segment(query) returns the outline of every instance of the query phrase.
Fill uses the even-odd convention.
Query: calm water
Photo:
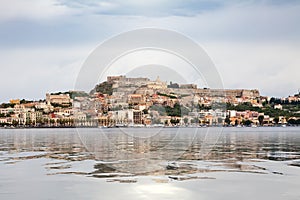
[[[166,128],[80,129],[0,129],[0,199],[99,199],[103,200],[110,199],[223,199],[300,199],[300,128],[276,128]]]

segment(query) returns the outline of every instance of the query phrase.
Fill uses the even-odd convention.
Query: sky
[[[222,79],[224,88],[234,88],[259,89],[262,95],[280,97],[285,97],[297,93],[300,85],[300,1],[294,0],[229,0],[225,1],[215,0],[108,0],[0,0],[0,67],[1,72],[0,85],[0,102],[6,102],[10,99],[23,98],[35,100],[44,99],[47,92],[65,91],[72,90],[83,63],[94,49],[103,42],[118,34],[140,28],[151,27],[176,31],[192,39],[202,47],[213,61]]]

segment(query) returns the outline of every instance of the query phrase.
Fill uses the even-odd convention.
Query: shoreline
[[[168,128],[235,128],[239,129],[250,128],[254,129],[259,128],[285,128],[300,127],[300,126],[294,125],[287,125],[285,126],[279,125],[277,126],[258,126],[254,127],[250,126],[117,126],[109,127],[89,126],[67,126],[47,127],[0,127],[0,129],[7,129],[5,130],[14,129],[78,129],[85,129],[83,128],[92,129],[115,129],[119,128],[138,129],[144,128],[149,129]]]

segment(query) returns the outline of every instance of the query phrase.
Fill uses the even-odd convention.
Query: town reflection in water
[[[45,166],[49,175],[64,174],[75,174],[98,178],[105,178],[109,181],[114,181],[131,183],[136,181],[135,176],[156,176],[165,177],[165,179],[157,179],[157,181],[198,179],[210,179],[209,172],[238,172],[267,174],[271,173],[284,175],[283,172],[271,170],[260,166],[258,162],[269,161],[284,162],[288,165],[300,167],[300,135],[298,129],[288,128],[163,128],[122,128],[100,129],[92,128],[88,129],[27,129],[1,130],[0,137],[0,164],[14,164],[23,160],[40,159],[47,159]],[[89,164],[93,167],[88,168]]]

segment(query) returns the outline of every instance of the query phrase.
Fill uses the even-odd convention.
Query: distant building
[[[0,118],[0,124],[4,124],[8,123],[8,119],[6,118]]]
[[[179,84],[178,83],[174,83],[170,82],[170,84],[166,87],[171,88],[179,88]]]
[[[116,121],[116,123],[123,124],[129,124],[133,122],[134,120],[134,116],[133,112],[134,113],[132,109],[126,109],[126,110],[110,111],[109,110],[109,115],[112,117],[110,118]]]
[[[167,84],[166,83],[161,81],[159,77],[156,77],[158,78],[154,81],[150,81],[147,85],[147,88],[154,89],[165,89],[167,88]]]
[[[239,98],[242,99],[253,99],[261,97],[259,91],[255,89],[253,90],[235,89],[214,89],[204,88],[202,89],[197,89],[196,93],[200,96],[211,97],[225,97],[231,99]]]
[[[118,81],[127,77],[120,75],[122,76],[108,76],[107,79],[108,82]]]
[[[143,116],[142,111],[138,111],[134,110],[133,113],[133,120],[134,124],[143,124]]]
[[[228,113],[229,113],[229,117],[236,117],[237,115],[237,111],[233,110],[229,110]]]
[[[130,94],[128,97],[128,103],[131,104],[135,105],[139,104],[143,104],[145,103],[145,99],[144,95],[140,94]]]
[[[195,84],[181,84],[179,88],[184,89],[197,89],[197,85]]]
[[[274,105],[274,109],[277,109],[282,110],[283,108],[281,104],[276,104],[278,105]]]
[[[71,103],[71,99],[69,95],[70,94],[51,94],[47,93],[46,96],[46,101],[49,106],[51,103],[56,104],[65,105],[69,105]]]
[[[10,102],[10,104],[20,104],[20,99],[12,99],[8,102]]]
[[[120,81],[123,82],[130,82],[134,83],[141,82],[147,82],[151,80],[148,78],[128,78],[125,76],[121,75],[119,76],[108,76],[107,79],[108,82]]]

